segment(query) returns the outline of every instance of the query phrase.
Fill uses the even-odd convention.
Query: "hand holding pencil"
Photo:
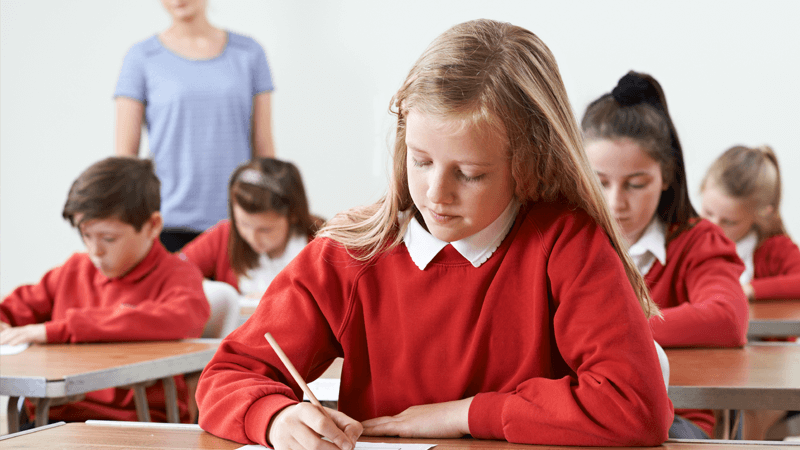
[[[312,404],[302,402],[285,408],[276,414],[267,428],[267,441],[277,450],[285,448],[311,448],[351,450],[355,448],[355,444],[363,429],[361,424],[341,412],[325,408],[321,405],[291,362],[270,333],[266,333],[265,337],[297,383],[309,398]],[[330,442],[321,439],[326,437]]]

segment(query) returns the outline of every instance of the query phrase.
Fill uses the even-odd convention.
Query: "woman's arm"
[[[126,156],[137,157],[139,153],[139,149],[144,112],[144,104],[131,98],[123,97],[117,97],[115,101],[116,107],[115,146],[115,154],[118,156]]]
[[[262,92],[254,97],[253,102],[252,127],[252,158],[269,157],[275,157],[275,151],[272,134],[271,115],[271,92]]]

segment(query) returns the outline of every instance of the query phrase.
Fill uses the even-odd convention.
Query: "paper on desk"
[[[319,378],[312,382],[308,383],[309,388],[317,399],[321,401],[338,401],[340,385],[340,379],[336,378]],[[304,395],[304,400],[309,400],[311,399]]]
[[[362,442],[360,441],[356,443],[356,450],[427,450],[435,446],[435,444],[420,444],[398,443],[384,443]],[[269,450],[265,447],[258,445],[249,445],[238,448],[238,450]]]
[[[18,354],[22,352],[29,347],[29,343],[14,345],[0,345],[0,355],[13,355]]]

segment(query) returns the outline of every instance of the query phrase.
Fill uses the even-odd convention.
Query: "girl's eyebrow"
[[[640,176],[652,176],[648,173],[643,171],[639,172],[637,172],[630,174],[628,174],[624,175],[624,178],[632,178]],[[595,173],[599,176],[606,176],[608,175],[603,172],[599,171],[595,171]]]
[[[459,165],[464,166],[487,167],[493,166],[495,164],[491,162],[470,161],[466,160],[456,160],[455,162]],[[407,151],[417,153],[423,156],[430,156],[427,152],[416,147],[410,144],[407,144]]]

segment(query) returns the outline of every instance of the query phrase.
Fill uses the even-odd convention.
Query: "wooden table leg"
[[[134,397],[137,413],[138,420],[142,422],[151,422],[148,400],[146,394],[145,382],[136,384],[131,387],[134,392]]]
[[[161,380],[162,382],[165,394],[166,408],[167,422],[172,423],[180,423],[180,417],[177,399],[177,391],[174,378],[170,376],[171,377],[166,377]]]
[[[19,431],[20,424],[19,409],[18,410],[19,397],[10,396],[8,400],[7,411],[8,433],[14,433]]]
[[[43,426],[48,424],[50,404],[52,399],[50,398],[39,398],[35,400],[35,410],[36,408],[35,417],[35,427]]]

